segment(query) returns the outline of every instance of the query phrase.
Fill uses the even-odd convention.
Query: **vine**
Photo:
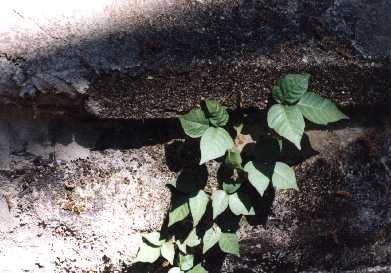
[[[222,252],[239,256],[239,239],[237,235],[238,221],[241,217],[256,215],[252,199],[244,189],[243,185],[251,185],[262,198],[267,189],[272,185],[276,191],[281,190],[293,189],[298,190],[294,170],[285,163],[278,160],[283,147],[282,137],[300,149],[305,127],[305,122],[304,118],[316,124],[323,125],[349,118],[340,111],[333,102],[308,90],[310,74],[287,74],[278,81],[272,89],[272,97],[276,103],[269,108],[267,115],[267,124],[274,132],[269,132],[257,142],[261,152],[254,155],[253,160],[243,160],[239,140],[242,135],[243,123],[235,127],[236,133],[235,141],[225,127],[230,119],[227,109],[214,100],[207,100],[202,103],[201,107],[179,117],[180,123],[186,135],[192,138],[200,138],[201,165],[209,161],[222,158],[223,166],[230,169],[234,175],[224,180],[219,187],[211,193],[206,192],[204,186],[197,183],[181,183],[175,178],[167,184],[173,190],[173,199],[168,215],[168,222],[165,228],[173,232],[153,232],[143,236],[143,243],[138,252],[137,261],[144,263],[154,263],[162,256],[171,266],[167,273],[207,273],[205,266],[207,252],[217,246]],[[187,234],[172,228],[181,222],[186,222],[189,217],[191,226]],[[211,214],[207,212],[211,201]]]

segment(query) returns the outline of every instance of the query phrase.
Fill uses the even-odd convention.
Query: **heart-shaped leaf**
[[[193,219],[193,225],[196,226],[202,218],[205,213],[209,201],[209,197],[204,191],[200,190],[196,195],[190,198],[189,199],[189,203],[190,209]]]
[[[226,210],[228,206],[229,198],[228,194],[224,191],[222,190],[218,190],[213,193],[212,198],[213,218],[214,219]]]
[[[229,196],[229,207],[232,212],[236,215],[255,215],[255,211],[252,205],[251,204],[250,198],[245,194],[241,192],[235,192],[235,193]]]
[[[160,247],[153,247],[147,244],[143,243],[140,248],[138,253],[136,259],[137,262],[152,263],[154,263],[160,256]]]
[[[273,87],[272,92],[273,98],[278,102],[285,104],[293,104],[296,102],[307,92],[310,75],[308,74],[287,74],[278,81],[277,80],[277,85]]]
[[[175,195],[173,199],[173,201],[170,212],[169,213],[169,220],[168,227],[169,227],[180,221],[184,220],[189,214],[190,212],[187,197],[180,195]]]
[[[302,149],[301,148],[300,144],[302,136],[304,132],[305,125],[303,116],[297,106],[284,106],[279,104],[275,104],[269,109],[267,117],[268,126],[273,129],[281,136],[287,139],[293,143],[298,149]]]
[[[229,119],[229,115],[225,107],[221,106],[217,101],[213,100],[208,100],[204,102],[206,103],[205,104],[208,114],[209,121],[214,125],[218,127],[221,127],[226,125]]]
[[[234,233],[222,233],[219,240],[219,246],[221,250],[225,253],[231,254],[235,255],[239,257],[240,256],[239,245],[239,241],[237,235]]]
[[[226,130],[222,128],[209,127],[202,136],[200,141],[201,157],[200,165],[206,162],[220,157],[225,154],[227,150],[231,149],[234,145],[232,138]]]
[[[250,161],[245,165],[244,169],[248,174],[248,179],[250,183],[258,192],[262,197],[265,191],[268,187],[270,180],[267,176],[263,174],[260,170],[256,168],[252,161]]]
[[[201,239],[199,238],[197,234],[197,230],[194,228],[189,234],[185,240],[184,242],[187,246],[192,247],[194,247],[200,244],[201,243]]]
[[[165,242],[161,247],[161,253],[162,257],[164,257],[172,266],[174,262],[175,252],[175,248],[173,242],[169,241],[170,242]]]
[[[179,257],[179,261],[180,269],[184,271],[186,271],[192,268],[194,264],[194,255],[180,255]]]
[[[294,189],[298,190],[298,186],[297,186],[295,174],[292,168],[291,168],[286,164],[282,162],[277,162],[275,165],[273,174],[272,179],[272,183],[274,187],[278,190],[289,189]]]
[[[306,92],[300,100],[297,105],[304,117],[314,123],[322,125],[326,125],[329,123],[338,121],[342,119],[349,119],[346,115],[341,112],[331,100],[324,98],[316,94],[311,92]]]
[[[215,245],[219,241],[221,234],[221,229],[215,224],[205,232],[203,239],[203,252],[204,254]]]
[[[179,117],[180,122],[183,129],[185,133],[189,136],[193,138],[197,138],[202,136],[204,133],[209,127],[209,121],[206,116],[204,112],[200,109],[194,109],[188,113]]]

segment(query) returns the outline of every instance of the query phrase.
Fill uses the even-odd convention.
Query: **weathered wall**
[[[193,168],[197,147],[185,142],[175,116],[195,106],[204,98],[217,98],[231,108],[255,106],[264,109],[269,102],[270,87],[283,72],[304,71],[313,73],[312,89],[336,101],[353,118],[323,131],[310,126],[302,155],[296,153],[288,159],[298,172],[300,192],[271,193],[260,203],[266,212],[242,228],[242,258],[221,257],[222,264],[211,264],[212,273],[308,272],[391,272],[391,216],[390,207],[391,163],[389,110],[391,27],[391,3],[387,0],[346,0],[324,1],[303,0],[139,1],[106,0],[74,1],[16,0],[3,5],[0,13],[0,272],[137,272],[131,267],[143,232],[159,228],[165,216],[170,194],[163,184],[182,168]],[[207,166],[213,183],[217,164]],[[256,122],[264,114],[253,109]]]
[[[193,169],[198,162],[196,145],[183,143],[183,136],[175,120],[141,121],[80,122],[73,120],[35,120],[18,118],[2,122],[1,137],[9,139],[10,156],[2,155],[2,162],[8,162],[8,170],[0,173],[1,210],[0,261],[2,272],[85,272],[102,272],[108,268],[127,271],[134,259],[143,232],[159,229],[164,219],[170,196],[164,185],[182,167]],[[391,248],[391,208],[389,187],[391,180],[390,127],[382,122],[375,122],[369,117],[375,112],[365,112],[351,116],[351,120],[324,131],[309,128],[302,153],[296,152],[286,160],[295,166],[299,181],[300,192],[269,192],[265,198],[256,201],[262,213],[242,228],[242,258],[226,257],[220,269],[220,263],[213,264],[213,272],[303,272],[311,270],[332,272],[390,266]],[[211,163],[208,168],[213,183],[216,165]],[[261,123],[259,113],[253,113],[250,119]]]
[[[389,1],[368,1],[364,0],[324,1],[297,0],[257,1],[224,0],[218,1],[112,1],[108,0],[58,3],[44,0],[31,2],[18,0],[6,4],[1,12],[0,69],[0,102],[15,105],[33,105],[39,111],[87,111],[99,117],[114,118],[150,118],[175,116],[179,112],[187,110],[198,103],[201,98],[210,97],[220,98],[224,104],[234,107],[240,98],[245,106],[265,106],[271,84],[282,72],[307,71],[314,74],[316,81],[314,88],[343,105],[383,104],[384,100],[384,90],[388,85],[385,81],[388,70],[382,62],[362,59],[362,57],[380,58],[389,56],[391,23]]]

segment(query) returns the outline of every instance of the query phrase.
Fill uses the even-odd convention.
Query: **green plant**
[[[144,242],[139,251],[137,258],[140,262],[154,263],[162,255],[173,267],[167,272],[172,273],[203,273],[207,272],[203,266],[207,252],[212,248],[218,246],[222,252],[239,256],[239,240],[236,233],[238,228],[237,224],[241,217],[255,215],[256,211],[253,205],[253,201],[245,190],[245,186],[251,185],[258,193],[262,197],[271,184],[277,190],[293,189],[298,190],[294,170],[286,164],[278,160],[283,145],[281,137],[286,139],[292,143],[299,149],[305,126],[304,118],[316,124],[324,125],[349,118],[338,110],[334,103],[308,90],[310,74],[288,74],[281,78],[272,89],[272,96],[277,103],[271,106],[267,114],[267,125],[279,135],[267,133],[256,142],[256,152],[251,160],[242,160],[240,145],[236,145],[228,131],[222,127],[228,125],[229,117],[228,111],[216,101],[210,100],[204,101],[201,108],[193,110],[179,118],[185,134],[192,138],[200,138],[200,146],[201,158],[199,164],[224,157],[222,165],[232,171],[233,175],[223,180],[220,186],[210,194],[205,191],[204,186],[197,183],[178,183],[178,179],[174,179],[167,184],[173,189],[173,199],[168,216],[167,228],[171,228],[191,216],[192,224],[189,233],[184,236],[177,232],[167,238],[163,233],[155,232],[147,234],[143,237]],[[235,127],[237,141],[242,135],[243,124]],[[211,200],[211,215],[206,214]]]

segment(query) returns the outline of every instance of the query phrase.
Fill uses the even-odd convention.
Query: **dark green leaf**
[[[212,198],[213,218],[214,219],[226,210],[228,206],[229,198],[229,197],[226,192],[221,190],[218,190],[213,193]]]
[[[194,264],[194,256],[192,255],[180,255],[179,257],[179,261],[180,269],[184,271],[186,271],[192,268]]]
[[[226,130],[222,128],[209,127],[202,136],[200,144],[201,154],[201,158],[200,165],[206,162],[223,156],[227,150],[231,149],[234,145],[232,138]]]
[[[235,148],[231,148],[233,149],[228,150],[224,162],[227,167],[234,169],[242,169],[241,163],[242,165],[242,160],[241,156],[240,151]]]
[[[214,225],[206,231],[203,238],[203,252],[204,254],[218,242],[220,238],[221,234],[221,230],[216,224],[212,224]]]
[[[245,165],[244,169],[248,174],[248,179],[251,184],[258,192],[262,197],[265,191],[268,187],[270,180],[267,176],[262,173],[253,163],[252,160]]]
[[[202,136],[204,133],[209,127],[209,122],[204,112],[200,109],[194,109],[188,113],[179,117],[180,121],[180,122],[185,133],[189,136],[193,138],[197,138]]]
[[[278,81],[276,86],[272,90],[272,94],[274,99],[278,102],[285,104],[294,104],[307,92],[310,75],[308,74],[287,74]]]
[[[314,123],[322,125],[326,125],[329,123],[338,121],[342,119],[349,119],[346,115],[341,112],[331,100],[324,98],[316,94],[311,92],[306,92],[300,100],[297,105],[304,117]]]
[[[209,197],[204,191],[200,190],[197,195],[194,196],[189,199],[189,203],[190,209],[193,219],[193,225],[196,226],[202,218],[205,213],[209,201]]]
[[[291,168],[286,164],[282,162],[277,162],[275,166],[274,171],[272,178],[272,182],[274,187],[278,190],[289,189],[294,189],[298,190],[298,186],[297,186],[295,174],[292,168]]]
[[[226,125],[229,119],[229,116],[227,110],[216,101],[214,100],[209,100],[205,101],[205,104],[208,114],[209,121],[214,125],[218,127],[221,127]]]
[[[188,203],[188,199],[184,196],[179,195],[175,195],[173,199],[173,201],[171,209],[169,213],[169,221],[168,225],[169,227],[178,222],[183,220],[188,216],[190,212]]]
[[[304,121],[303,116],[297,106],[284,106],[279,104],[275,104],[269,109],[267,118],[268,126],[273,129],[281,136],[287,139],[293,143],[299,149],[301,149],[300,143],[304,130],[305,125]]]
[[[246,194],[239,192],[235,192],[235,193],[229,196],[229,207],[232,212],[236,215],[255,215],[255,211],[248,196]]]
[[[136,261],[139,262],[149,263],[153,263],[159,258],[160,254],[160,247],[153,247],[147,244],[143,243],[139,250],[138,255],[137,253]]]
[[[222,233],[219,240],[219,246],[220,248],[223,252],[235,255],[239,257],[240,256],[239,251],[239,241],[237,235],[234,233]]]

